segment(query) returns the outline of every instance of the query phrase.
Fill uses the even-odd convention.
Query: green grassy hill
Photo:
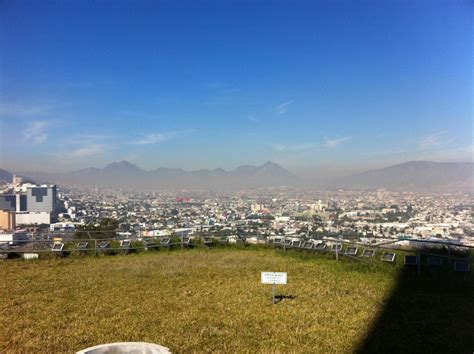
[[[76,258],[4,261],[0,263],[0,352],[71,352],[102,343],[122,341],[145,341],[163,345],[175,352],[291,352],[418,351],[438,351],[471,352],[474,348],[473,341],[474,295],[472,274],[467,278],[443,274],[436,275],[401,272],[401,267],[373,261],[369,264],[344,259],[337,262],[328,256],[279,251],[249,247],[245,249],[229,248],[164,251],[124,255]],[[288,271],[288,285],[277,287],[277,293],[284,296],[276,305],[271,305],[271,286],[260,284],[260,271]]]

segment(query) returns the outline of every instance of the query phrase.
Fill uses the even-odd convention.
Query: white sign
[[[39,257],[38,253],[25,253],[24,252],[23,257],[25,260],[38,259]]]
[[[261,283],[264,284],[287,284],[287,273],[285,272],[261,272]]]

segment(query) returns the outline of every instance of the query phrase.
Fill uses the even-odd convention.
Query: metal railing
[[[93,238],[91,234],[98,232],[103,233],[117,231],[81,231],[88,235],[89,239],[75,239],[60,241],[55,241],[51,236],[55,238],[70,237],[71,233],[36,234],[33,239],[20,241],[18,245],[9,246],[5,248],[0,247],[0,254],[13,254],[36,253],[50,253],[59,255],[76,254],[92,254],[96,255],[104,253],[129,253],[156,249],[189,248],[210,248],[216,245],[228,244],[220,241],[223,236],[228,241],[228,236],[201,235],[193,239],[188,236],[179,237],[173,236],[151,236],[120,238]],[[449,264],[457,260],[473,262],[474,256],[462,257],[452,256],[452,250],[462,249],[471,250],[474,246],[464,245],[442,241],[411,239],[405,237],[375,244],[368,244],[361,242],[339,238],[320,240],[311,239],[306,241],[315,243],[312,248],[304,248],[305,241],[301,242],[299,247],[293,247],[285,243],[285,239],[293,239],[298,237],[281,235],[276,237],[283,241],[276,245],[270,239],[265,240],[265,245],[281,248],[285,251],[289,249],[320,253],[333,253],[338,261],[340,256],[364,262],[369,260],[357,255],[348,254],[336,245],[358,246],[368,249],[385,250],[394,250],[392,245],[400,241],[408,241],[423,244],[436,244],[447,249],[449,254],[445,255],[418,248],[398,248],[398,250],[431,256],[435,256],[447,259]],[[316,244],[323,242],[330,245],[336,244],[335,250],[325,249],[317,249]],[[130,240],[130,245],[120,247],[119,243],[124,240]],[[59,251],[53,248],[58,242],[65,245]],[[77,244],[87,242],[87,246],[78,248]],[[100,242],[108,242],[107,247],[100,247]],[[247,244],[246,239],[238,239],[239,243]],[[204,243],[205,239],[212,240],[212,244]],[[245,237],[254,237],[259,235],[253,234]],[[197,239],[202,242],[192,241]]]

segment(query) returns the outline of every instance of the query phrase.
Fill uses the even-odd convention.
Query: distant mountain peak
[[[125,160],[120,160],[122,161],[115,161],[107,165],[106,167],[113,166],[130,166],[137,167],[137,166]]]
[[[269,161],[256,169],[258,169],[258,173],[263,174],[261,173],[267,174],[272,176],[289,177],[296,177],[291,173],[287,170],[281,166],[273,162]]]
[[[104,169],[106,171],[141,171],[141,168],[140,168],[134,164],[124,160],[116,162],[113,162],[107,165]]]
[[[284,170],[284,168],[274,162],[270,161],[265,162],[262,166],[259,167],[262,168],[282,168],[280,169]]]
[[[268,161],[262,165],[263,167],[270,166],[275,166],[282,167],[277,164],[271,161]]]

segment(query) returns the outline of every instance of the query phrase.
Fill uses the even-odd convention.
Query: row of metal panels
[[[85,251],[89,250],[89,241],[81,241],[76,243],[74,250],[79,251]],[[64,250],[65,243],[54,243],[51,250],[53,251],[60,252]],[[102,241],[97,244],[97,249],[106,249],[110,248],[110,241]],[[130,248],[131,244],[131,240],[121,240],[120,243],[120,247],[126,249]],[[143,243],[145,247],[151,247],[157,244],[152,240],[144,240]],[[166,238],[161,240],[159,244],[165,246],[170,244],[170,239]]]
[[[89,249],[89,241],[81,241],[76,243],[74,250],[79,251],[84,251]],[[143,242],[145,248],[156,247],[158,244],[152,239],[144,239]],[[51,251],[62,252],[64,248],[65,243],[54,243]],[[97,244],[97,249],[106,249],[110,248],[110,241],[102,241]],[[131,244],[131,240],[124,240],[120,241],[120,248],[126,249],[130,248]],[[170,246],[171,238],[162,238],[159,243],[159,246]],[[181,243],[185,245],[192,245],[190,238],[183,238]],[[204,245],[208,245],[214,242],[210,239],[206,238],[202,241]]]
[[[466,272],[470,271],[470,262],[463,260],[455,260],[453,263],[455,271],[462,272]],[[417,266],[422,264],[418,255],[405,255],[404,258],[404,266]],[[443,266],[443,258],[439,256],[427,256],[427,265],[434,268]]]
[[[328,248],[327,244],[323,242],[316,244],[314,242],[306,241],[294,241],[285,239],[284,241],[277,237],[272,243],[276,246],[282,246],[284,245],[288,247],[293,248],[324,251]],[[358,256],[358,247],[354,246],[347,246],[344,253],[342,244],[332,244],[330,248],[330,252],[339,252],[345,255],[352,256]],[[454,271],[470,271],[470,265],[468,261],[462,261],[458,260],[454,262]],[[428,256],[427,260],[427,264],[432,267],[441,267],[443,263],[442,257],[434,256]],[[408,266],[413,265],[418,265],[419,257],[415,255],[406,255],[404,258],[404,264]],[[392,252],[383,252],[380,260],[387,262],[394,262],[396,258],[396,253]],[[375,257],[376,249],[364,249],[360,255],[361,257]]]
[[[283,239],[276,239],[272,242],[276,246],[282,246],[284,245],[291,248],[298,248],[303,249],[324,251],[327,250],[334,252],[343,252],[343,244],[332,244],[329,249],[327,244],[323,242],[317,244],[313,242],[307,241],[299,241],[285,240],[283,243]],[[357,256],[358,252],[358,247],[354,246],[348,246],[343,254],[348,255]],[[375,254],[375,249],[364,249],[361,256],[368,257],[373,257]]]
[[[316,250],[325,251],[328,245],[323,242],[316,244],[309,241],[300,241],[284,240],[278,238],[273,241],[274,246],[279,246],[284,245],[289,247],[310,250]],[[335,252],[339,252],[345,255],[354,256],[358,256],[358,247],[354,246],[347,246],[344,253],[342,244],[332,244],[330,251]],[[454,271],[465,272],[470,271],[470,265],[468,261],[454,261]],[[406,255],[404,258],[404,265],[409,266],[414,266],[418,265],[420,261],[418,255]],[[437,256],[428,256],[427,261],[428,265],[434,267],[441,267],[443,264],[442,258]],[[387,262],[394,262],[397,254],[393,252],[384,252],[381,257],[381,260]],[[81,241],[76,244],[75,251],[88,251],[89,241]],[[374,257],[376,249],[364,249],[360,256],[363,257]],[[104,250],[110,248],[110,241],[102,241],[97,244],[97,249]],[[55,252],[63,252],[65,243],[55,243],[51,250]],[[124,249],[130,248],[131,240],[121,240],[120,247]],[[146,248],[156,246],[154,240],[145,239],[143,242]],[[160,246],[166,246],[170,244],[170,238],[165,238],[160,240]],[[183,238],[182,243],[186,245],[191,245],[191,238]],[[211,239],[205,239],[203,244],[212,243]]]

